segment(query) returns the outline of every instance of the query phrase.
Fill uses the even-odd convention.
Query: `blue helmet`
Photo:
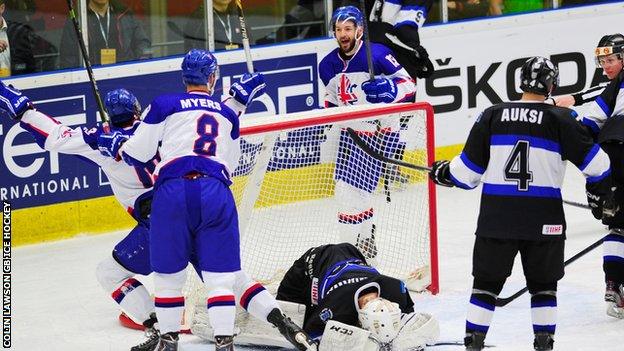
[[[181,66],[182,70],[183,82],[187,85],[205,85],[208,83],[208,79],[210,75],[217,72],[217,60],[211,53],[205,50],[193,49],[187,53],[182,62]]]
[[[109,115],[111,121],[114,126],[121,126],[133,120],[137,116],[141,114],[141,105],[136,97],[126,89],[116,89],[107,93],[105,100],[105,104],[106,110]]]
[[[333,14],[331,19],[330,26],[331,31],[334,31],[336,22],[341,21],[343,22],[349,20],[354,22],[357,27],[363,27],[364,18],[361,12],[357,7],[353,6],[344,6],[335,10]]]

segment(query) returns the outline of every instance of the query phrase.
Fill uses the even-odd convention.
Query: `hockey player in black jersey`
[[[605,211],[598,203],[591,201],[593,215],[609,227],[609,232],[605,237],[603,243],[603,268],[605,275],[607,314],[614,317],[624,319],[624,35],[617,33],[603,36],[600,40],[595,50],[596,56],[596,63],[610,80],[607,84],[598,86],[576,94],[559,97],[555,100],[555,104],[573,104],[583,119],[583,123],[587,125],[597,136],[597,141],[610,158],[613,170],[613,205]],[[622,210],[613,212],[617,208]]]
[[[483,182],[481,202],[473,254],[473,287],[467,315],[465,343],[467,350],[481,350],[495,309],[495,301],[512,269],[515,256],[519,251],[528,288],[531,295],[531,312],[535,337],[534,346],[536,350],[549,350],[553,349],[557,304],[556,293],[558,280],[564,276],[564,245],[566,225],[560,191],[565,171],[566,159],[574,164],[586,176],[587,190],[592,197],[600,199],[607,193],[610,185],[610,169],[608,156],[593,141],[590,135],[575,119],[575,113],[569,109],[546,104],[545,100],[558,84],[558,70],[549,59],[533,56],[522,65],[520,78],[523,95],[520,101],[497,104],[487,109],[477,118],[461,154],[450,161],[435,161],[430,176],[436,184],[471,189]]]
[[[434,342],[438,334],[437,321],[429,315],[414,313],[414,304],[405,285],[401,280],[380,274],[377,270],[369,265],[363,255],[354,245],[347,243],[325,245],[311,248],[295,261],[282,280],[277,293],[277,299],[301,304],[306,306],[303,329],[313,338],[320,339],[326,329],[326,325],[330,320],[352,326],[359,326],[372,332],[372,336],[381,344],[394,344],[397,349],[412,348]],[[420,319],[417,325],[410,325],[410,320]],[[409,345],[397,348],[397,344]],[[376,317],[383,321],[377,324]],[[398,338],[399,331],[403,334]]]

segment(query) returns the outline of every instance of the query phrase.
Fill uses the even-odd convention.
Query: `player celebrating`
[[[211,96],[218,76],[217,62],[213,55],[204,50],[191,50],[182,61],[182,73],[187,93],[163,95],[155,99],[145,111],[143,121],[131,138],[115,133],[100,136],[98,142],[103,153],[131,164],[143,164],[158,152],[163,160],[155,168],[156,181],[150,221],[150,240],[151,264],[154,274],[156,312],[161,333],[156,350],[177,350],[178,337],[184,304],[182,289],[186,279],[185,268],[194,257],[208,291],[207,307],[211,325],[215,336],[216,350],[233,350],[235,303],[234,290],[239,281],[248,279],[241,270],[237,211],[229,186],[231,182],[229,174],[237,165],[240,153],[239,139],[239,122],[237,113]],[[275,325],[294,345],[303,350],[314,346],[305,333],[281,313],[274,299],[254,307],[264,313],[263,319]],[[262,93],[265,87],[263,75],[256,73],[244,75],[240,82],[232,85],[231,94],[238,105],[245,106]],[[257,285],[253,294],[269,293]]]
[[[430,77],[435,70],[426,50],[421,44],[419,31],[422,27],[433,4],[433,0],[395,0],[391,1],[377,0],[366,0],[365,5],[365,12],[368,22],[370,37],[371,41],[383,44],[391,49],[398,61],[406,70],[413,79]],[[358,6],[359,1],[348,0],[341,3]]]
[[[366,50],[363,40],[363,18],[361,13],[355,6],[339,7],[333,14],[331,24],[339,47],[323,58],[319,65],[320,77],[325,86],[325,107],[343,106],[372,103],[414,102],[416,89],[414,82],[396,60],[388,48],[380,44],[371,44],[373,71],[376,78],[372,81],[368,81],[369,77]],[[340,231],[341,241],[354,243],[364,254],[370,260],[376,257],[374,213],[371,194],[376,188],[383,170],[382,164],[359,150],[344,130],[341,132],[335,174],[336,181],[335,194],[339,202],[338,220]],[[398,123],[374,123],[361,122],[351,125],[365,140],[376,148],[384,144],[384,152],[394,153],[399,147]]]
[[[608,192],[610,181],[609,158],[574,118],[575,114],[572,110],[543,103],[558,84],[558,71],[551,61],[542,57],[532,57],[521,67],[520,87],[523,92],[521,101],[497,104],[487,109],[477,118],[461,154],[450,161],[435,161],[430,176],[436,184],[472,189],[482,182],[483,188],[473,256],[473,288],[467,316],[465,345],[468,350],[481,350],[495,309],[495,301],[512,269],[515,256],[520,252],[528,289],[531,294],[531,311],[535,336],[534,345],[535,350],[552,350],[554,341],[557,302],[556,298],[557,282],[564,276],[564,243],[566,227],[560,189],[563,180],[566,159],[577,166],[586,177],[588,194],[599,198]]]
[[[135,278],[136,274],[147,275],[151,273],[148,245],[149,214],[152,197],[152,172],[158,159],[154,159],[142,166],[136,167],[117,162],[101,155],[97,148],[97,136],[103,131],[100,125],[73,129],[61,123],[55,119],[35,110],[29,99],[18,90],[0,83],[0,109],[11,117],[20,121],[20,126],[31,133],[38,145],[45,150],[80,156],[101,167],[109,180],[113,193],[118,200],[138,223],[115,247],[111,255],[99,263],[96,270],[96,277],[101,286],[132,319],[146,326],[148,333],[152,332],[155,321],[154,304],[147,290],[140,281]],[[125,89],[116,89],[106,94],[105,105],[111,120],[111,129],[125,135],[131,135],[138,125],[141,107],[135,96]]]
[[[315,338],[323,337],[320,347],[321,351],[326,345],[336,350],[337,345],[332,345],[337,329],[330,327],[349,328],[348,326],[359,326],[370,331],[373,337],[382,349],[417,349],[435,341],[439,333],[437,321],[429,315],[414,313],[413,302],[403,282],[397,279],[382,275],[367,263],[366,259],[356,247],[348,243],[333,245],[325,245],[311,248],[295,261],[282,280],[278,289],[277,299],[306,305],[303,329]],[[359,334],[356,329],[351,328],[354,334],[351,340],[351,349],[361,349],[354,346],[359,340],[354,336]]]
[[[613,169],[613,207],[624,208],[624,132],[624,36],[619,33],[602,36],[595,50],[597,65],[602,68],[604,73],[610,80],[608,84],[591,88],[584,92],[560,97],[554,100],[557,105],[569,106],[573,104],[583,118],[583,122],[594,132],[598,134],[598,142],[603,150],[609,155]],[[624,211],[618,211],[614,213],[608,209],[603,213],[603,209],[599,202],[590,201],[590,205],[594,205],[592,211],[597,219],[602,219],[603,223],[608,225],[610,231],[605,237],[603,243],[603,266],[606,286],[605,299],[607,303],[607,315],[624,319]]]

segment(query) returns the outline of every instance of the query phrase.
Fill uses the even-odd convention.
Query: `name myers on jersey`
[[[524,122],[540,124],[542,123],[543,111],[534,110],[534,109],[516,107],[514,108],[507,108],[503,109],[501,117],[501,122]]]
[[[190,98],[186,99],[180,100],[180,104],[183,109],[185,109],[195,107],[199,107],[210,108],[216,110],[221,111],[221,105],[218,103],[214,101],[208,99],[202,98]]]

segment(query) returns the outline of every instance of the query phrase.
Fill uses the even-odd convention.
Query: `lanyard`
[[[109,47],[108,40],[109,31],[110,27],[110,5],[107,10],[107,20],[106,31],[104,31],[104,28],[101,21],[99,14],[95,11],[94,12],[98,21],[102,36],[105,42],[107,48]]]
[[[230,44],[232,43],[232,29],[230,21],[230,15],[228,12],[226,15],[227,26],[226,24],[222,19],[218,12],[214,11],[215,14],[218,19],[222,25],[224,29],[227,39]]]

